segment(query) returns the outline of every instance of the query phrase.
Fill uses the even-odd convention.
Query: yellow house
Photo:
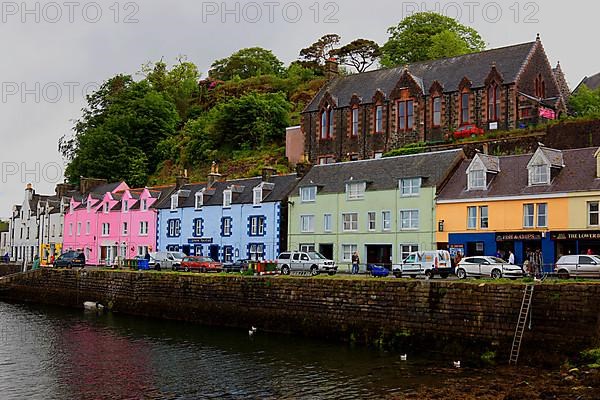
[[[534,154],[507,156],[495,156],[478,153],[470,160],[465,160],[438,195],[436,202],[436,215],[438,219],[437,243],[439,248],[447,248],[453,253],[459,252],[467,256],[499,254],[507,260],[509,251],[514,252],[516,264],[522,264],[531,252],[541,251],[545,268],[549,271],[558,257],[565,254],[587,253],[589,249],[596,254],[600,254],[600,165],[597,148],[588,148],[563,151],[540,146]]]

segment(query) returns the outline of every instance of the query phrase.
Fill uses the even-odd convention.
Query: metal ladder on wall
[[[522,339],[533,297],[534,284],[527,284],[525,288],[520,311],[519,317],[515,331],[509,362],[510,365],[516,365],[519,356]]]

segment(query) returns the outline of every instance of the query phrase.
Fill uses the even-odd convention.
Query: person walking
[[[509,255],[508,260],[509,264],[514,264],[515,262],[515,257],[513,252],[511,251],[513,250],[509,250]]]
[[[360,261],[358,252],[356,251],[355,251],[352,256],[352,270],[351,274],[358,274],[359,270],[359,265]]]

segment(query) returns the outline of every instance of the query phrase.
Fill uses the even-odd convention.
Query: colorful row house
[[[205,256],[224,262],[230,262],[240,259],[276,259],[279,253],[287,248],[287,223],[288,195],[299,181],[295,174],[278,176],[273,175],[274,170],[265,168],[261,177],[245,179],[222,181],[217,169],[214,165],[207,183],[182,185],[168,198],[162,199],[157,206],[158,212],[157,246],[160,251],[179,251],[188,255]]]
[[[600,254],[600,164],[597,148],[562,150],[551,149],[541,145],[534,154],[507,156],[495,156],[477,153],[471,160],[464,160],[440,193],[437,202],[438,231],[437,236],[438,246],[466,256],[489,255],[499,254],[507,259],[509,250],[514,253],[516,264],[522,264],[532,253],[541,252],[545,271],[551,270],[555,261],[562,255],[591,253]]]
[[[156,228],[158,212],[154,206],[163,196],[167,196],[174,190],[172,186],[154,188],[130,189],[125,182],[120,182],[98,188],[84,195],[71,197],[67,212],[64,217],[64,241],[63,246],[65,250],[78,250],[84,252],[88,264],[114,266],[119,260],[130,259],[138,256],[142,257],[156,249]]]
[[[436,249],[436,231],[437,233],[435,202],[437,193],[465,157],[462,149],[368,160],[314,166],[302,179],[296,191],[290,196],[289,227],[289,245],[291,250],[317,251],[334,260],[341,266],[351,264],[352,253],[358,252],[361,265],[368,264],[390,265],[401,261],[412,251]]]

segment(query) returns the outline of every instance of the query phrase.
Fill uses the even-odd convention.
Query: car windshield
[[[202,262],[213,262],[212,258],[208,257],[199,257],[198,260]]]
[[[488,257],[490,261],[494,262],[495,263],[507,263],[506,261],[500,258],[496,257]]]
[[[324,256],[317,252],[309,252],[308,255],[309,255],[311,259],[327,259]]]
[[[173,255],[173,257],[177,259],[182,259],[186,257],[187,256],[183,253],[179,252],[175,252],[171,254]]]

